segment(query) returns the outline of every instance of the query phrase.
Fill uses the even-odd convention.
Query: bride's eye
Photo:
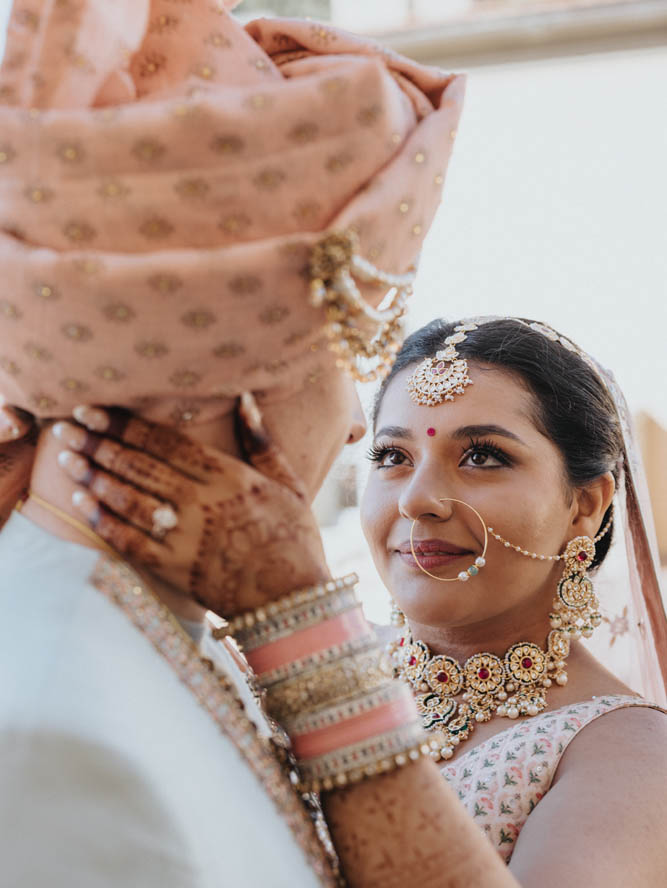
[[[388,468],[403,465],[407,460],[407,455],[396,447],[373,444],[367,454],[367,458],[376,464],[378,468]]]
[[[479,442],[471,441],[463,454],[460,466],[470,466],[487,469],[496,468],[511,465],[511,459],[504,451],[491,442]]]

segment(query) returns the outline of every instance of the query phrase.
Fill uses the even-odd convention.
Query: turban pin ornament
[[[415,276],[414,270],[402,275],[389,274],[378,269],[359,254],[359,240],[355,232],[349,230],[329,234],[315,245],[310,258],[311,304],[315,307],[325,307],[327,321],[326,333],[330,340],[330,348],[338,355],[337,364],[358,382],[367,382],[383,378],[388,374],[402,341],[402,324]],[[366,283],[389,288],[384,301],[389,303],[385,309],[375,309],[365,301],[354,278]],[[365,372],[359,367],[359,360],[377,362],[373,368]]]

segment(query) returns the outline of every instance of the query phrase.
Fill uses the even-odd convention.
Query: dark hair
[[[455,346],[461,357],[497,366],[518,376],[535,399],[535,424],[558,448],[562,455],[569,484],[573,487],[581,487],[611,470],[617,481],[619,460],[623,452],[623,439],[613,399],[597,373],[575,352],[528,326],[529,320],[498,319],[483,324],[466,334],[466,339]],[[374,426],[386,388],[399,372],[444,348],[444,341],[461,321],[448,323],[437,318],[406,339],[388,376],[384,381],[376,397],[373,413]],[[595,567],[602,563],[610,547],[612,534],[610,530],[596,545]],[[603,527],[612,514],[610,505],[599,528]]]

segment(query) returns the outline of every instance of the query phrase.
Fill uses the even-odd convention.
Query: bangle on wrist
[[[221,639],[230,635],[237,637],[243,635],[245,631],[257,625],[261,625],[293,609],[299,605],[310,604],[331,594],[346,589],[353,589],[358,581],[357,575],[353,573],[341,578],[329,580],[320,584],[299,589],[265,605],[235,616],[225,625],[214,631],[214,638]]]
[[[290,737],[292,749],[301,772],[301,791],[326,791],[394,769],[430,754],[410,690],[393,680],[381,667],[381,648],[355,597],[356,574],[298,591],[263,608],[235,617],[223,634],[234,634],[265,693],[265,703],[269,715],[281,724]]]

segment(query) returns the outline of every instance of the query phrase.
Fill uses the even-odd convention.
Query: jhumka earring
[[[579,636],[590,637],[603,620],[599,611],[599,601],[593,590],[593,584],[586,574],[595,557],[595,542],[586,535],[574,539],[569,543],[564,554],[565,565],[562,578],[558,585],[556,598],[554,602],[554,612],[549,615],[553,630],[566,631],[570,637],[578,638]]]
[[[506,540],[491,527],[487,528],[490,534],[507,548],[511,548],[523,556],[544,561],[564,561],[564,569],[557,590],[550,619],[552,629],[565,633],[571,638],[590,637],[603,620],[599,611],[599,602],[587,572],[595,557],[596,545],[610,531],[613,521],[613,514],[594,539],[584,535],[571,540],[561,555],[543,555],[528,551]]]

